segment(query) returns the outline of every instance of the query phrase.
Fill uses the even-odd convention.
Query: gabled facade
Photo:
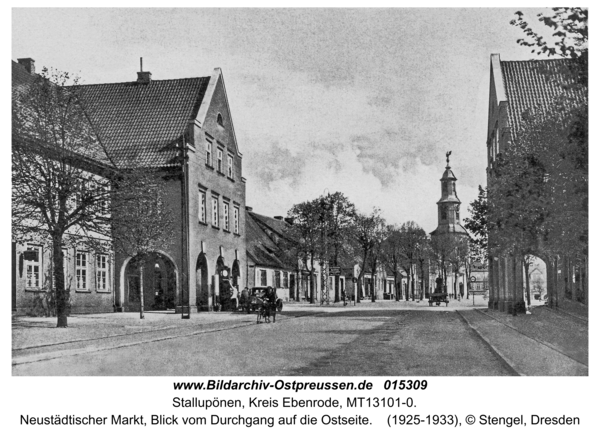
[[[139,309],[140,285],[143,281],[145,306],[149,308],[187,310],[212,310],[225,280],[238,289],[245,281],[246,249],[245,180],[242,173],[242,156],[237,143],[221,69],[215,69],[211,76],[185,79],[153,80],[150,72],[138,72],[138,81],[109,84],[87,85],[81,87],[93,120],[108,151],[118,166],[125,168],[153,168],[163,171],[167,194],[165,200],[175,217],[177,237],[153,256],[154,268],[146,268],[144,277],[139,276],[135,258],[117,252],[115,275],[116,288],[115,305],[117,311],[134,311]]]

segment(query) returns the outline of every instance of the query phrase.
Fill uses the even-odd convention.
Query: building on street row
[[[150,72],[140,71],[136,80],[130,82],[84,85],[80,87],[92,120],[109,153],[117,165],[123,168],[144,168],[162,171],[167,194],[165,200],[176,219],[176,236],[170,244],[154,252],[142,278],[137,267],[137,259],[117,252],[114,267],[114,305],[116,311],[138,311],[140,304],[140,288],[143,283],[145,306],[150,309],[212,310],[225,280],[238,288],[246,282],[244,275],[246,262],[245,207],[246,182],[242,174],[242,156],[237,143],[221,69],[215,69],[211,76],[181,79],[154,80]]]
[[[282,245],[284,234],[283,228],[289,224],[280,216],[272,218],[253,212],[252,208],[247,206],[245,211],[246,217],[247,269],[245,286],[249,288],[263,286],[270,286],[276,289],[277,295],[285,301],[295,300],[297,296],[297,287],[298,263],[296,259],[291,259]]]
[[[502,61],[499,54],[492,54],[490,61],[490,82],[487,139],[488,160],[487,171],[488,193],[498,184],[497,163],[531,128],[527,122],[535,111],[542,113],[555,109],[560,98],[570,100],[572,107],[579,105],[587,110],[587,79],[584,86],[574,86],[573,71],[577,65],[575,59],[554,59],[530,61]],[[588,276],[587,253],[581,250],[575,255],[572,249],[568,254],[566,248],[572,242],[561,235],[573,235],[570,239],[585,239],[584,243],[587,248],[587,235],[582,237],[587,228],[587,215],[583,210],[577,212],[577,216],[563,220],[558,233],[548,232],[544,235],[537,235],[535,242],[523,240],[513,252],[493,252],[489,260],[490,308],[505,311],[525,311],[524,296],[524,256],[534,256],[543,262],[540,269],[546,276],[543,282],[547,290],[549,306],[587,314],[588,296]],[[495,247],[507,235],[500,230],[489,234],[489,247]],[[560,206],[553,206],[546,217],[567,216],[569,210]],[[551,169],[543,167],[544,173],[538,182],[542,185],[548,183]],[[555,202],[560,193],[553,191],[552,197]],[[571,192],[572,187],[563,187],[563,193]],[[562,126],[555,129],[565,129],[571,126]],[[563,173],[573,171],[567,168]]]
[[[22,217],[23,213],[27,214],[27,206],[23,206],[23,195],[32,196],[34,192],[19,191],[24,185],[33,186],[25,180],[18,181],[23,176],[15,166],[15,157],[13,156],[13,218],[21,222],[13,222],[12,261],[12,310],[19,314],[49,315],[54,304],[52,291],[56,289],[53,276],[53,245],[47,231],[47,224],[35,218]],[[69,290],[68,312],[75,313],[109,312],[113,310],[114,253],[109,232],[90,232],[84,230],[95,226],[88,223],[69,227],[63,238],[62,250],[65,280],[65,289]],[[17,144],[16,133],[13,131],[13,153],[34,154],[40,168],[49,168],[45,174],[54,174],[61,171],[59,167],[67,161],[64,173],[69,174],[80,183],[89,183],[104,187],[109,184],[107,177],[111,172],[110,163],[101,149],[97,147],[67,157],[56,152],[53,145],[43,143],[41,155],[35,153],[35,143]],[[26,58],[12,63],[12,81],[13,99],[19,100],[19,93],[28,92],[41,78],[35,71],[34,59]],[[68,199],[67,207],[70,214],[74,214],[83,199],[74,196]],[[28,175],[34,182],[46,180],[32,166]],[[101,203],[100,214],[109,214],[109,203]],[[20,233],[19,228],[35,229]],[[45,163],[46,158],[52,160],[52,164]],[[33,105],[37,102],[27,101]]]

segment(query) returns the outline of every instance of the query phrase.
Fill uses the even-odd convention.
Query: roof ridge
[[[150,83],[157,82],[171,82],[178,81],[193,80],[210,79],[210,76],[199,76],[197,77],[192,77],[172,79],[152,79]],[[83,84],[73,85],[78,87],[85,86],[95,86],[114,85],[135,84],[140,82],[135,81],[117,82],[107,82],[101,83]]]
[[[535,62],[539,62],[560,61],[569,61],[574,60],[571,58],[554,58],[550,59],[540,59],[520,60],[500,60],[501,63],[516,63]]]

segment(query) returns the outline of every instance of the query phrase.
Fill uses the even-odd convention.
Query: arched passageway
[[[199,254],[196,264],[196,302],[198,311],[209,310],[209,280],[208,265],[206,257],[204,253]]]
[[[546,262],[542,259],[532,254],[528,254],[524,256],[523,267],[523,286],[524,298],[527,303],[527,306],[543,305],[547,298],[548,284],[548,270],[546,266]]]
[[[126,287],[125,304],[129,310],[139,310],[141,291],[143,288],[144,304],[145,310],[166,310],[175,308],[175,300],[177,285],[176,280],[175,267],[172,261],[161,253],[155,252],[143,257],[137,256],[131,259],[127,264],[125,273],[126,279]]]

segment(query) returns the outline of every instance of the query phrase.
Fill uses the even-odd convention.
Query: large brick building
[[[176,237],[160,251],[155,252],[143,277],[139,276],[136,259],[121,253],[116,253],[114,305],[117,311],[139,310],[140,285],[143,280],[145,306],[150,309],[171,309],[212,310],[224,275],[231,277],[232,284],[239,287],[245,280],[246,251],[245,228],[245,204],[246,182],[242,174],[242,157],[237,143],[221,69],[215,69],[212,76],[169,80],[153,80],[150,72],[139,72],[137,81],[81,86],[81,92],[88,106],[91,117],[109,153],[118,166],[159,169],[164,173],[167,194],[165,199],[176,219]],[[181,159],[182,149],[188,158]]]
[[[564,92],[560,82],[562,71],[569,67],[570,59],[563,59],[528,61],[502,61],[499,54],[492,54],[490,65],[490,82],[487,139],[487,175],[488,191],[494,184],[497,161],[514,143],[520,129],[526,128],[525,117],[530,110],[552,108],[556,98]],[[543,260],[545,264],[548,304],[552,307],[559,307],[587,315],[588,293],[588,268],[585,256],[576,260],[554,250],[548,250],[543,238],[539,238],[534,245],[530,243],[519,248],[523,253],[535,256]],[[506,253],[493,253],[489,260],[490,308],[509,311],[525,310],[523,287],[524,279],[523,256],[516,257]],[[570,99],[581,102],[587,98],[587,89],[570,90]],[[492,232],[489,236],[490,247],[494,246],[499,234]],[[566,226],[573,225],[565,221]]]

